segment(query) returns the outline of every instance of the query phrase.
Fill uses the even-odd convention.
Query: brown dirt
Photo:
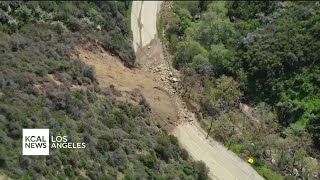
[[[136,68],[130,69],[124,66],[117,57],[112,56],[98,45],[89,44],[78,47],[76,54],[88,64],[93,65],[96,70],[97,79],[102,87],[107,87],[113,84],[116,89],[121,91],[122,96],[118,97],[119,100],[128,101],[134,103],[138,103],[140,97],[140,93],[145,97],[151,108],[151,112],[161,126],[165,128],[178,138],[180,143],[189,153],[193,159],[204,161],[210,170],[209,176],[213,179],[262,179],[250,166],[211,138],[205,140],[206,132],[201,129],[196,120],[194,113],[188,110],[186,103],[182,99],[180,95],[179,78],[179,72],[172,68],[171,64],[167,60],[171,58],[164,58],[162,50],[162,43],[157,40],[153,40],[144,47],[139,47],[136,53],[137,59],[136,64]],[[148,17],[145,13],[144,17]]]
[[[8,176],[4,174],[0,174],[0,180],[12,180],[12,179],[8,177]]]
[[[124,66],[121,62],[117,57],[111,55],[98,45],[88,44],[84,46],[78,46],[76,49],[77,53],[82,60],[88,64],[94,66],[96,71],[96,76],[99,83],[101,87],[108,87],[113,84],[117,90],[121,91],[121,96],[117,98],[120,100],[127,101],[133,103],[139,103],[137,97],[140,92],[145,98],[150,105],[151,111],[153,115],[157,120],[161,126],[171,131],[176,122],[177,118],[177,112],[174,103],[171,98],[169,92],[164,88],[162,83],[152,74],[146,72],[146,68],[134,68],[130,69]],[[142,60],[146,60],[146,58],[141,58]]]

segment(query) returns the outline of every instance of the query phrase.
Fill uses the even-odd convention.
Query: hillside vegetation
[[[208,170],[203,163],[191,161],[186,151],[179,147],[176,139],[161,129],[149,113],[148,103],[143,101],[136,106],[123,102],[116,101],[117,90],[113,86],[106,88],[101,88],[97,82],[94,68],[86,64],[79,58],[71,56],[72,49],[81,43],[92,42],[99,44],[109,52],[119,57],[128,66],[133,66],[135,57],[130,40],[130,34],[125,14],[130,6],[122,2],[111,2],[107,1],[99,2],[44,2],[0,2],[0,151],[0,173],[15,179],[112,179],[120,178],[129,179],[207,179]],[[49,156],[22,156],[21,142],[23,128],[49,128],[51,135],[67,135],[70,142],[86,142],[86,149],[52,149]]]
[[[201,108],[198,112],[201,124],[214,137],[244,158],[253,157],[257,160],[254,165],[261,174],[268,179],[276,179],[286,177],[320,178],[319,165],[315,158],[319,158],[320,136],[320,121],[319,117],[320,107],[320,50],[320,4],[316,2],[278,2],[274,1],[260,2],[224,2],[190,1],[188,2],[173,2],[173,8],[168,11],[166,20],[164,22],[165,35],[168,42],[169,51],[174,55],[173,65],[184,73],[183,84],[185,98],[194,104],[200,104]],[[239,102],[249,104],[252,108],[247,109],[246,115],[240,111]]]

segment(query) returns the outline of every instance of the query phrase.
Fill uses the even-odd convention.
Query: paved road
[[[133,1],[132,5],[131,20],[131,26],[133,33],[134,46],[135,52],[136,52],[139,46],[142,47],[148,44],[151,40],[156,38],[157,31],[156,29],[157,13],[160,9],[161,3],[161,1]]]
[[[205,139],[206,135],[204,131],[199,125],[195,119],[192,123],[184,122],[179,124],[172,132],[178,139],[180,144],[184,147],[195,160],[201,160],[210,168],[209,176],[213,179],[238,180],[249,180],[253,179],[258,180],[262,180],[263,178],[257,174],[257,172],[247,163],[242,160],[233,153],[217,142],[212,139]],[[156,38],[156,21],[157,13],[160,9],[161,2],[157,1],[133,1],[131,17],[131,28],[132,26],[134,45],[135,51],[141,47],[147,45],[152,39]],[[188,111],[178,106],[179,112]],[[185,113],[192,114],[191,112],[183,112]]]
[[[173,133],[178,139],[180,143],[188,152],[195,160],[201,160],[208,166],[210,170],[209,175],[212,179],[218,179],[233,180],[231,179],[248,180],[252,179],[258,180],[263,179],[250,165],[242,160],[233,153],[216,141],[212,139],[205,139],[206,135],[203,129],[202,130],[196,120],[194,124],[184,123],[175,128]]]

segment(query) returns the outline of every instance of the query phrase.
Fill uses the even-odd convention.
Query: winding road
[[[206,139],[206,133],[200,126],[192,113],[177,104],[177,108],[179,112],[190,114],[193,119],[193,122],[178,121],[178,125],[173,129],[172,134],[176,136],[181,146],[185,148],[194,160],[200,160],[204,162],[209,169],[209,176],[211,179],[232,180],[251,180],[249,179],[259,180],[263,179],[249,164],[245,162],[218,142],[212,139],[213,138]],[[156,27],[157,13],[160,11],[161,1],[132,1],[131,26],[133,34],[133,45],[136,52],[143,49],[146,50],[145,46],[152,46],[151,40],[156,39]],[[178,95],[174,95],[178,102],[182,102],[182,99]],[[139,61],[139,56],[137,56],[137,61]]]

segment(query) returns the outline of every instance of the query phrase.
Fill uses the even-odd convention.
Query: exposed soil
[[[210,170],[209,177],[213,179],[242,179],[246,180],[251,179],[264,179],[258,175],[250,165],[242,160],[219,143],[213,140],[212,138],[206,139],[206,133],[198,124],[194,115],[186,106],[179,93],[179,72],[172,68],[168,58],[164,57],[163,58],[162,45],[158,40],[154,40],[156,36],[156,24],[155,17],[160,9],[158,6],[161,3],[154,1],[143,1],[145,2],[133,1],[131,21],[134,40],[133,44],[142,44],[136,50],[138,68],[140,69],[140,72],[146,76],[151,76],[154,81],[162,85],[161,87],[161,91],[166,93],[170,99],[171,108],[176,110],[177,119],[172,120],[178,124],[171,132],[178,138],[179,142],[195,160],[202,160]],[[140,11],[139,18],[133,15],[139,11]],[[164,6],[170,7],[170,3],[164,2]],[[142,41],[138,42],[138,36],[142,37]],[[157,107],[151,108],[153,113],[155,112]],[[145,37],[150,38],[147,42]],[[142,24],[142,28],[138,24]],[[140,29],[134,29],[138,27]]]
[[[124,66],[118,58],[109,54],[100,46],[96,44],[87,44],[76,48],[77,53],[86,63],[94,66],[96,70],[96,75],[101,87],[107,87],[113,84],[116,89],[120,91],[118,99],[137,104],[144,97],[150,105],[152,115],[155,117],[159,124],[177,137],[180,143],[189,153],[194,160],[202,160],[210,169],[209,177],[213,179],[264,179],[256,173],[250,165],[243,161],[220,144],[212,139],[205,139],[206,135],[203,129],[199,126],[193,113],[189,111],[185,103],[180,96],[179,83],[180,81],[179,72],[174,69],[168,60],[163,54],[163,48],[162,44],[159,40],[155,40],[156,34],[156,15],[159,8],[159,2],[146,1],[142,2],[134,1],[132,6],[131,25],[135,42],[133,42],[137,57],[135,68],[130,69]]]
[[[77,50],[80,58],[90,65],[94,66],[96,70],[96,76],[101,87],[109,87],[110,85],[114,85],[116,89],[122,93],[118,98],[120,100],[127,101],[136,104],[144,97],[150,105],[153,116],[157,119],[160,125],[168,130],[172,130],[178,118],[175,104],[170,94],[169,88],[165,88],[164,83],[158,80],[156,74],[150,73],[148,68],[144,67],[132,68],[132,69],[125,67],[117,57],[111,55],[98,45],[91,44],[87,44],[84,46],[79,46],[75,49]],[[160,58],[159,53],[157,51],[150,48],[150,54],[154,58]],[[147,57],[141,59],[145,61]]]

